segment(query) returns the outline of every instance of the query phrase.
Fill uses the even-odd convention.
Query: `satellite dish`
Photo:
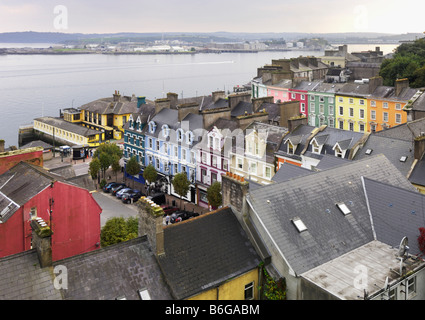
[[[400,243],[398,254],[398,256],[402,257],[403,256],[407,253],[409,249],[408,244],[408,239],[405,235],[405,237],[403,237]]]

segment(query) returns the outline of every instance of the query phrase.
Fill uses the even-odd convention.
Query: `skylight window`
[[[400,158],[400,162],[406,162],[407,158],[407,156],[403,156]]]
[[[371,149],[367,149],[365,153],[365,154],[370,155],[371,154],[373,150]]]
[[[142,301],[143,300],[151,300],[151,298],[147,289],[140,289],[142,290],[138,290],[139,295]]]
[[[300,233],[306,230],[307,230],[307,228],[301,219],[297,217],[297,218],[292,219],[292,221],[295,226]]]
[[[336,205],[339,209],[344,215],[348,215],[350,212],[351,214],[351,212],[345,203],[337,203]]]

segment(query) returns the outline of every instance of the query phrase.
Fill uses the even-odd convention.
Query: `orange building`
[[[367,131],[374,132],[393,127],[407,122],[407,115],[405,111],[403,111],[404,106],[411,100],[418,90],[409,87],[408,79],[398,79],[396,82],[394,87],[388,86],[378,86],[368,98],[367,101],[367,120],[368,122]]]

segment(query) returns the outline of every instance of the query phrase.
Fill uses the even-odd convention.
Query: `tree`
[[[156,181],[157,177],[157,172],[153,165],[151,164],[150,164],[146,167],[145,168],[143,174],[144,179],[150,183]]]
[[[114,217],[107,220],[106,224],[102,227],[101,232],[101,246],[104,247],[114,244],[129,240],[137,237],[138,233],[138,219],[135,217],[130,217],[126,219],[122,217]]]
[[[115,154],[113,154],[111,158],[111,163],[112,171],[114,172],[116,180],[117,182],[117,174],[121,169],[121,167],[119,163],[120,158]]]
[[[179,196],[180,194],[180,210],[181,208],[182,200],[183,199],[181,198],[187,194],[189,190],[190,182],[187,177],[187,175],[184,171],[180,173],[176,174],[173,179],[172,182],[174,189]]]
[[[101,165],[101,169],[103,173],[103,177],[105,177],[105,173],[108,168],[113,164],[113,161],[117,156],[118,160],[122,157],[122,151],[116,144],[112,143],[103,143],[96,149],[93,155],[93,158],[98,158],[100,161]]]
[[[93,180],[95,180],[98,176],[99,171],[101,167],[100,160],[97,158],[93,158],[89,165],[89,173]]]
[[[127,163],[126,167],[126,171],[129,175],[133,176],[133,189],[134,187],[134,176],[138,174],[141,170],[141,167],[137,160],[138,159],[134,156],[132,156]]]
[[[222,203],[221,184],[220,182],[216,181],[208,188],[207,193],[207,198],[210,205],[215,209],[221,205]]]

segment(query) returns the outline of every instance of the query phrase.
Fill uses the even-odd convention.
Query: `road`
[[[98,203],[102,209],[101,218],[101,227],[103,227],[108,219],[114,217],[121,217],[125,218],[137,216],[138,213],[136,205],[132,204],[125,204],[119,199],[112,195],[108,193],[104,193],[102,190],[98,192],[93,192],[92,194],[94,198]]]

